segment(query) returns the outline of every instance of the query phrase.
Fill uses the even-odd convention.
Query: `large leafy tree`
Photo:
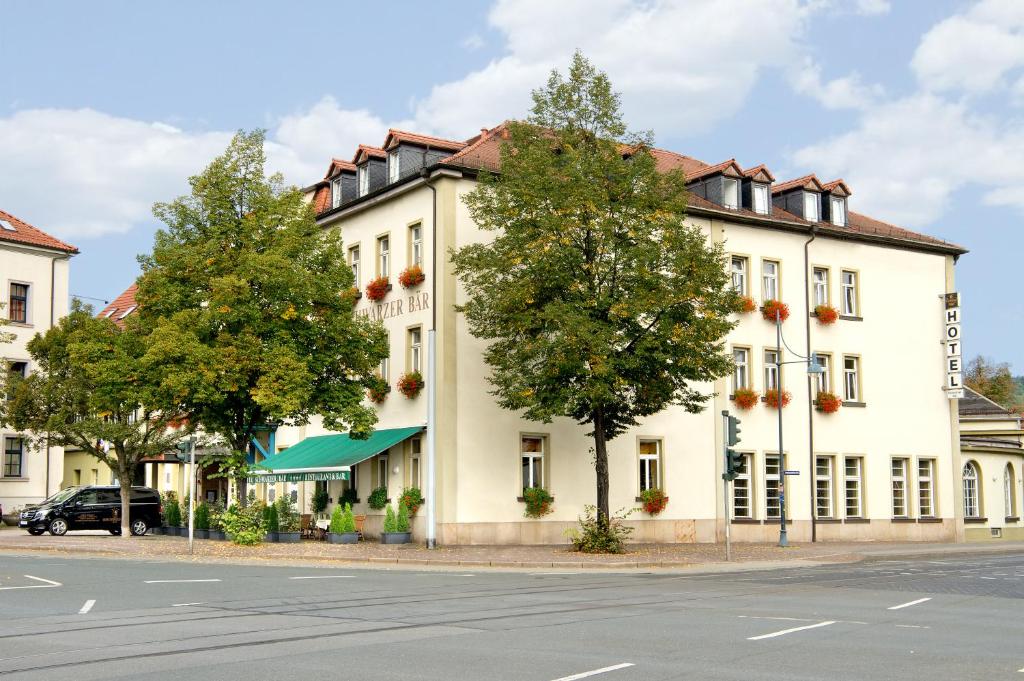
[[[469,245],[453,254],[455,268],[468,293],[462,309],[473,335],[491,341],[485,354],[495,395],[504,408],[523,411],[526,418],[548,422],[559,416],[570,417],[593,430],[598,518],[607,523],[609,482],[607,442],[646,416],[676,404],[693,413],[701,410],[709,398],[697,385],[727,374],[732,365],[722,348],[738,299],[728,287],[722,246],[710,246],[702,231],[684,225],[685,178],[679,171],[660,173],[650,152],[650,134],[628,134],[608,78],[576,53],[566,78],[554,71],[545,87],[534,92],[532,114],[526,122],[510,123],[508,141],[502,146],[500,174],[484,176],[465,200],[477,225],[494,235],[490,242]]]
[[[313,211],[296,188],[283,186],[280,176],[265,176],[264,134],[257,131],[237,134],[224,154],[190,180],[191,193],[168,203],[157,204],[153,212],[167,226],[157,233],[153,253],[139,258],[143,269],[138,292],[141,317],[154,335],[145,359],[149,366],[163,367],[159,389],[162,404],[187,413],[189,421],[223,438],[232,452],[222,462],[222,471],[238,480],[243,504],[245,499],[245,457],[253,438],[261,428],[274,423],[305,423],[317,413],[329,429],[350,430],[355,437],[369,435],[377,418],[362,399],[380,361],[387,353],[385,334],[380,325],[353,314],[352,274],[346,263],[339,234],[317,227]]]
[[[178,413],[153,408],[156,401],[152,388],[159,380],[142,361],[147,349],[146,333],[130,317],[123,329],[112,321],[94,317],[90,308],[75,301],[71,313],[44,334],[38,334],[27,344],[35,369],[27,378],[11,376],[9,391],[12,399],[0,404],[0,423],[28,433],[27,440],[36,449],[49,444],[78,449],[94,457],[115,471],[120,484],[122,535],[128,537],[130,490],[139,463],[173,449],[176,442],[186,433],[175,421]]]
[[[1005,408],[1015,411],[1024,411],[1024,392],[1019,381],[1012,375],[1009,363],[998,363],[989,358],[982,356],[977,356],[968,363],[966,370],[965,384],[972,389]]]

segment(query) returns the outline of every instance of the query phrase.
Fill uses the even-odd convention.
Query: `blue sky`
[[[389,125],[463,139],[526,110],[530,92],[577,47],[608,72],[621,95],[631,128],[654,130],[659,145],[713,162],[735,156],[743,166],[765,162],[780,180],[815,171],[823,180],[843,176],[852,186],[851,209],[962,244],[972,251],[957,265],[968,354],[984,353],[1024,374],[1024,303],[1010,278],[1024,252],[1024,232],[1017,226],[1024,203],[1024,122],[1024,4],[1010,0],[903,2],[880,0],[698,0],[664,1],[596,0],[399,3],[222,2],[0,2],[0,207],[79,246],[83,253],[73,261],[72,293],[110,300],[137,275],[136,254],[149,249],[156,227],[150,205],[185,192],[187,176],[200,170],[238,128],[267,128],[269,165],[303,186],[319,178],[331,156],[349,157],[358,142],[380,144]]]

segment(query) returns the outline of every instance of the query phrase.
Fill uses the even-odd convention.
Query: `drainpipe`
[[[806,375],[807,381],[808,434],[809,450],[809,475],[811,534],[811,541],[816,543],[816,508],[815,463],[813,426],[812,382],[816,376],[809,373]],[[810,226],[810,238],[804,243],[805,302],[805,311],[806,357],[811,358],[810,317],[810,280],[809,245],[815,240],[817,228],[814,224]]]
[[[437,289],[437,196],[436,189],[430,181],[429,173],[425,167],[421,172],[422,177],[427,180],[426,185],[432,192],[431,283],[431,325],[428,331],[427,400],[426,465],[426,546],[429,550],[436,548],[436,437],[437,365],[436,331]]]
[[[45,477],[44,498],[50,497],[50,488],[51,450],[50,437],[48,433],[46,443],[46,456]],[[51,259],[51,290],[50,313],[50,329],[55,325],[55,265],[57,258],[55,257]]]

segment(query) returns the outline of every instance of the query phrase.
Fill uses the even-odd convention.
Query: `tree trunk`
[[[119,458],[118,461],[118,470],[120,486],[121,506],[121,534],[122,538],[127,538],[131,536],[130,527],[130,502],[131,490],[134,474],[134,470],[130,470],[126,462]]]
[[[593,417],[595,448],[595,461],[597,492],[597,516],[599,522],[606,524],[610,516],[609,509],[609,480],[607,446],[604,425],[604,417],[603,412],[600,408],[594,411]]]

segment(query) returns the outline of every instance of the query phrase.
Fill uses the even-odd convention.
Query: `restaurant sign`
[[[946,380],[944,388],[948,399],[960,399],[964,397],[964,389],[962,379],[962,374],[961,311],[959,295],[956,291],[943,295],[945,328],[944,343],[945,355],[944,359]]]
[[[349,480],[350,475],[349,471],[319,471],[316,472],[274,473],[258,474],[254,474],[247,477],[248,484],[253,484],[287,482],[330,481],[341,480]]]

